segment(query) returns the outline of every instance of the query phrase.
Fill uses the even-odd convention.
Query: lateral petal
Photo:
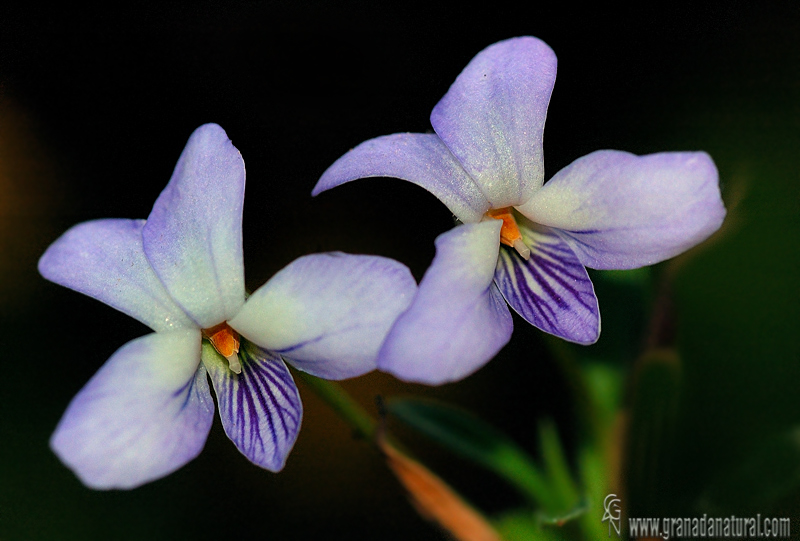
[[[717,168],[705,152],[671,152],[638,156],[622,151],[601,150],[582,157],[560,171],[519,210],[533,221],[558,229],[583,264],[596,269],[628,269],[654,264],[674,256],[703,241],[719,228],[726,213],[720,194]]]
[[[429,191],[445,204],[458,219],[464,222],[480,221],[481,217],[489,208],[489,203],[476,184],[436,134],[400,133],[367,140],[345,154],[325,171],[312,192],[314,196],[326,190],[356,179],[371,177],[395,177],[411,182]]]
[[[250,341],[280,354],[296,368],[326,379],[342,379],[357,376],[375,369],[378,351],[394,321],[408,307],[416,290],[416,284],[409,270],[402,264],[383,257],[325,253],[302,257],[291,263],[251,295],[238,315],[228,323]]]
[[[530,259],[524,260],[515,250],[501,247],[495,275],[495,283],[510,306],[522,317],[537,328],[566,340],[582,344],[592,344],[600,337],[600,317],[598,304],[591,281],[584,267],[568,245],[553,230],[518,220],[525,244],[531,249]]]
[[[513,326],[511,316],[501,296],[492,282],[499,246],[500,220],[461,225],[436,238],[436,256],[423,278],[410,307],[399,317],[389,333],[378,357],[378,368],[403,380],[436,385],[464,378],[484,365],[509,341]]]
[[[543,183],[544,175],[542,144],[544,126],[551,93],[555,82],[557,61],[554,52],[541,40],[531,37],[519,37],[492,44],[472,59],[431,113],[432,127],[479,186],[494,208],[519,205],[528,199]]]
[[[83,293],[109,305],[131,316],[157,331],[196,327],[193,323],[173,300],[158,278],[144,255],[141,232],[145,220],[106,219],[82,223],[71,228],[49,247],[39,260],[38,268],[43,277],[53,282]]]
[[[214,405],[208,387],[205,370],[200,365],[200,330],[180,330],[166,333],[154,333],[127,343],[111,357],[71,402],[51,438],[50,445],[59,458],[89,487],[99,489],[130,489],[169,474],[196,457],[203,448],[213,420]]]
[[[242,217],[245,182],[244,163],[238,150],[234,147],[222,128],[214,124],[207,124],[194,131],[180,157],[170,182],[158,198],[143,230],[144,250],[151,265],[170,294],[189,316],[202,328],[211,327],[235,315],[244,303],[244,279],[242,241]]]
[[[302,405],[298,391],[290,373],[279,355],[260,348],[243,340],[239,353],[242,370],[241,374],[236,374],[229,369],[228,363],[209,343],[203,342],[202,360],[211,378],[217,397],[222,424],[225,432],[243,455],[258,466],[276,472],[282,469],[299,432],[302,416]]]

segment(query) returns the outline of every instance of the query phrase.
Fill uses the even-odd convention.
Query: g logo
[[[618,536],[621,536],[620,529],[621,510],[620,499],[614,494],[608,494],[604,500],[604,514],[601,522],[609,521],[609,538],[611,535],[611,527],[613,526]]]

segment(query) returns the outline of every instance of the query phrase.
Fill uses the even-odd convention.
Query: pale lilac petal
[[[89,487],[98,489],[133,488],[171,473],[197,456],[203,448],[213,420],[214,405],[209,391],[205,370],[199,366],[201,335],[199,330],[179,330],[165,333],[151,334],[128,343],[117,351],[74,398],[58,425],[50,443],[55,453]]]
[[[444,203],[456,217],[465,222],[478,222],[489,207],[488,201],[458,161],[435,134],[402,133],[375,138],[362,143],[344,155],[326,170],[312,192],[312,196],[352,180],[369,177],[393,177],[409,181],[429,191]]]
[[[547,110],[556,75],[556,55],[543,41],[532,37],[519,37],[493,44],[478,54],[467,66],[432,112],[431,122],[436,132],[475,180],[494,208],[518,205],[526,201],[534,191],[542,185],[544,176],[542,145],[543,133]]]
[[[653,264],[674,256],[703,241],[719,228],[726,213],[720,194],[717,169],[711,159],[705,152],[678,152],[653,154],[639,157],[622,151],[602,150],[582,157],[560,171],[519,210],[533,221],[558,229],[585,266],[601,269],[629,269]]]
[[[492,281],[498,255],[500,222],[494,220],[486,222],[461,225],[435,239],[437,251],[432,264],[421,281],[418,292],[408,310],[400,316],[388,336],[378,358],[378,367],[403,380],[431,384],[439,384],[464,378],[487,363],[510,339],[513,326],[511,315]]]
[[[106,219],[82,223],[71,228],[49,247],[40,260],[38,266],[39,272],[48,280],[83,293],[103,302],[133,317],[157,331],[162,331],[195,326],[169,295],[154,272],[144,255],[141,232],[145,220]]]
[[[299,432],[302,416],[302,405],[298,391],[290,373],[279,355],[260,348],[246,341],[242,341],[239,353],[242,370],[241,374],[236,374],[229,369],[228,362],[216,352],[211,344],[203,343],[202,361],[210,375],[217,397],[222,424],[225,432],[242,454],[255,464],[271,471],[278,471],[282,469]]]
[[[388,331],[396,319],[408,306],[416,291],[416,284],[408,269],[403,265],[390,259],[373,256],[358,256],[339,253],[328,253],[301,257],[286,267],[250,296],[242,310],[229,324],[250,341],[280,354],[295,367],[314,375],[328,379],[340,379],[357,376],[375,369],[378,351]]]
[[[223,129],[214,124],[205,124],[194,132],[181,155],[170,182],[158,198],[143,230],[144,247],[147,258],[172,297],[201,328],[208,328],[234,316],[244,303],[244,279],[242,245],[242,216],[245,182],[245,170],[241,155],[228,138]]]
[[[495,275],[495,282],[508,303],[516,312],[531,324],[544,331],[570,341],[585,344],[595,343],[600,333],[600,318],[598,304],[591,281],[585,269],[571,249],[555,232],[547,228],[518,220],[523,238],[531,252],[529,261],[522,259],[516,251],[505,246],[501,248]]]

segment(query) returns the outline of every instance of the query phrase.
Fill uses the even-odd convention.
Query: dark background
[[[299,255],[332,250],[385,255],[405,262],[419,279],[433,256],[433,238],[453,225],[447,209],[423,190],[393,179],[356,182],[312,199],[309,192],[323,171],[346,150],[371,137],[403,131],[429,131],[429,112],[468,61],[489,43],[519,35],[534,35],[549,43],[559,58],[558,78],[548,114],[545,142],[546,176],[599,147],[644,152],[705,149],[716,161],[729,214],[725,232],[683,266],[675,287],[681,366],[679,428],[668,446],[672,474],[639,484],[658,493],[649,509],[659,516],[673,511],[694,516],[705,511],[795,513],[800,500],[794,484],[767,483],[779,495],[771,507],[747,500],[750,484],[724,490],[725,480],[761,451],[760,443],[793,432],[800,423],[800,364],[798,266],[800,223],[800,10],[788,3],[754,4],[731,2],[623,8],[533,2],[435,5],[364,2],[207,2],[162,5],[135,3],[101,9],[0,6],[0,375],[0,539],[439,539],[442,535],[417,516],[380,458],[304,387],[305,423],[284,471],[276,475],[253,467],[228,443],[217,420],[202,456],[171,476],[130,492],[95,492],[84,488],[48,449],[48,438],[72,396],[119,346],[147,331],[142,325],[100,303],[42,280],[34,267],[43,250],[72,224],[100,217],[146,218],[192,130],[205,122],[219,122],[245,157],[248,180],[244,222],[246,279],[251,291]],[[482,371],[462,382],[438,388],[405,385],[378,373],[345,384],[371,412],[374,395],[422,394],[456,402],[478,413],[535,454],[537,418],[555,417],[568,447],[576,441],[571,395],[537,332],[517,321],[513,342]],[[420,441],[418,451],[448,480],[484,510],[496,514],[517,502],[510,489],[476,468]],[[593,351],[608,352],[604,342],[620,336],[613,314],[626,312],[625,298],[599,292],[605,332]],[[645,323],[619,318],[634,358]],[[779,467],[774,479],[797,481],[800,467],[790,460]],[[721,491],[729,499],[708,504]]]

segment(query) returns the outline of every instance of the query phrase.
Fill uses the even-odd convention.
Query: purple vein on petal
[[[179,389],[174,392],[172,396],[176,398],[182,394],[185,393],[183,402],[179,410],[180,413],[186,408],[195,393],[208,393],[207,382],[205,378],[205,374],[203,374],[200,381],[206,383],[205,389],[195,390],[195,385],[199,378],[196,377],[189,380]],[[210,395],[208,395],[209,401],[210,399]]]
[[[591,282],[585,269],[570,248],[554,231],[541,227],[534,229],[520,227],[526,242],[531,249],[531,257],[526,262],[515,252],[504,247],[500,250],[495,276],[495,282],[510,306],[527,321],[542,330],[570,341],[587,344],[595,342],[599,334],[599,311]]]
[[[218,398],[220,414],[226,434],[246,457],[256,464],[272,471],[278,471],[282,468],[298,434],[302,418],[302,404],[296,387],[286,365],[278,355],[243,340],[239,354],[243,372],[237,375],[230,371],[223,359],[204,347],[204,361],[211,375]]]

